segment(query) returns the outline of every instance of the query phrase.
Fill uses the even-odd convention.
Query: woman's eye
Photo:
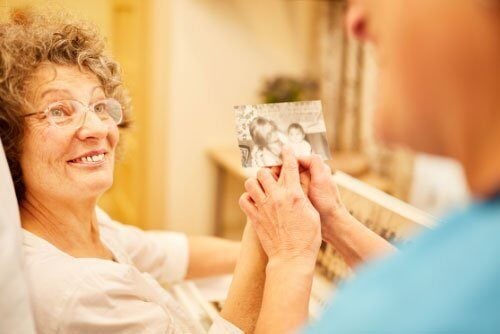
[[[100,114],[102,114],[106,112],[107,108],[106,109],[106,104],[104,103],[99,103],[94,106],[94,109],[95,113]]]
[[[56,117],[58,118],[70,116],[72,115],[72,109],[70,106],[58,105],[59,106],[55,106],[49,109],[49,116],[52,117]]]
[[[57,108],[58,109],[50,109],[50,116],[55,117],[61,117],[65,115],[65,114],[61,109]]]

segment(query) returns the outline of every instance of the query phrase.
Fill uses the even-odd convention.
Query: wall
[[[312,64],[317,64],[314,29],[318,6],[315,1],[260,0],[173,0],[165,11],[168,23],[169,63],[168,83],[164,92],[168,114],[165,126],[167,146],[158,145],[156,149],[166,151],[167,189],[165,210],[168,228],[189,232],[206,233],[211,231],[212,210],[214,198],[213,169],[205,154],[209,147],[220,145],[236,145],[232,109],[233,105],[259,102],[257,92],[264,78],[278,74],[302,75],[313,73],[317,70]]]

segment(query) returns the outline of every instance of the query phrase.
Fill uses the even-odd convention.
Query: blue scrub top
[[[306,329],[307,333],[500,333],[500,196],[492,200],[472,205],[464,211],[455,213],[444,220],[437,229],[427,231],[396,254],[387,259],[369,265],[360,270],[354,280],[341,287],[319,321]]]

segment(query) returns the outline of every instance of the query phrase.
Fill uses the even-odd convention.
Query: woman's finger
[[[288,145],[284,145],[282,152],[282,156],[283,164],[280,177],[286,186],[295,187],[300,187],[300,181],[298,163],[292,149]]]
[[[240,196],[239,203],[240,207],[247,217],[252,221],[257,221],[259,216],[259,213],[251,197],[248,193],[245,193]]]
[[[281,170],[281,166],[274,166],[270,168],[271,173],[276,181],[278,181],[280,174]]]
[[[268,169],[264,168],[259,170],[257,174],[257,178],[261,185],[266,195],[266,196],[274,191],[277,187],[277,182],[272,174]]]
[[[308,155],[310,156],[306,156],[298,157],[297,160],[299,164],[299,168],[306,170],[310,169],[313,155]]]
[[[311,164],[311,160],[312,156],[304,156],[302,157],[298,157],[297,159],[299,166],[299,173],[308,172],[310,172],[309,171]]]
[[[245,183],[245,188],[247,192],[253,201],[258,205],[262,205],[265,201],[267,197],[267,196],[256,178],[249,178]]]
[[[309,187],[311,180],[311,176],[309,172],[308,171],[300,173],[300,182],[303,190],[306,195],[308,194]]]

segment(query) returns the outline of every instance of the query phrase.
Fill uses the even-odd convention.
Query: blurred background
[[[108,41],[109,49],[122,65],[125,81],[133,99],[133,128],[122,135],[125,151],[117,166],[114,186],[101,200],[100,205],[116,220],[146,228],[164,228],[198,234],[218,234],[238,239],[244,220],[237,203],[242,188],[244,171],[238,169],[239,160],[232,106],[244,104],[321,99],[331,148],[333,152],[332,166],[411,204],[436,215],[468,200],[468,192],[460,165],[453,161],[413,153],[401,148],[390,148],[377,143],[371,130],[374,106],[373,97],[376,90],[376,64],[370,49],[360,45],[349,37],[344,28],[343,15],[346,5],[344,1],[296,0],[88,0],[84,1],[0,0],[0,17],[5,21],[11,8],[30,6],[40,9],[63,9],[95,23]]]

